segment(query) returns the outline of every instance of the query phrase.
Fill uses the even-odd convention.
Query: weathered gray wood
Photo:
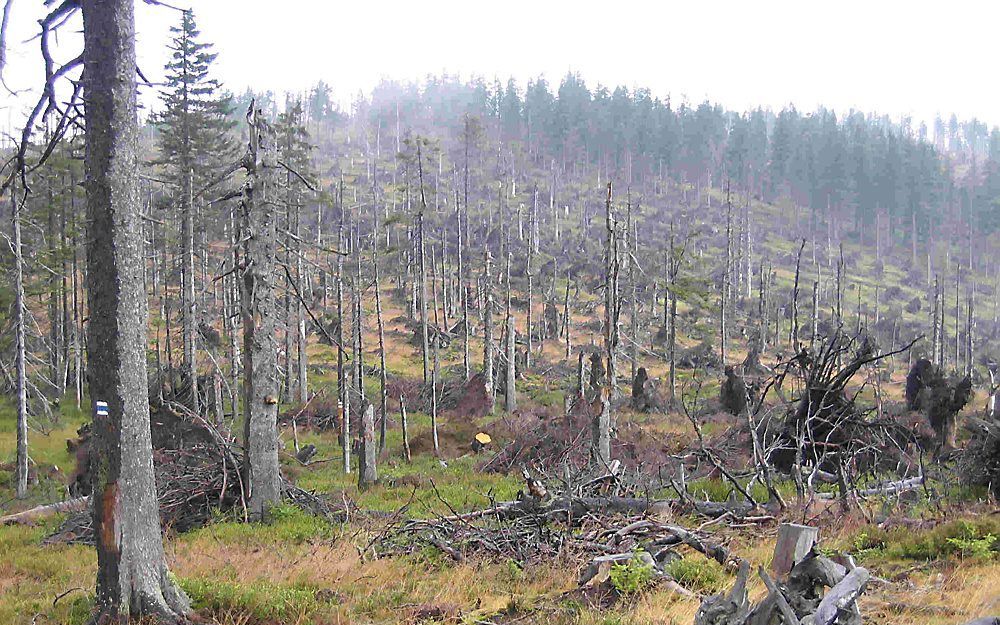
[[[377,482],[377,476],[376,462],[378,447],[375,438],[375,410],[373,404],[367,402],[362,414],[361,429],[361,448],[360,457],[361,463],[358,474],[358,484],[359,490],[366,490]]]
[[[279,502],[281,492],[278,453],[277,417],[278,403],[276,318],[277,310],[275,294],[276,216],[269,192],[268,170],[274,167],[272,149],[273,132],[254,103],[248,114],[250,140],[248,151],[242,162],[248,174],[241,201],[245,271],[243,275],[241,299],[244,334],[244,445],[246,451],[243,480],[249,491],[248,511],[252,519],[261,519],[265,517],[269,508]]]
[[[795,524],[782,524],[779,529],[772,561],[771,570],[779,577],[783,577],[789,573],[795,565],[803,559],[809,552],[818,539],[818,528]]]
[[[768,599],[773,600],[782,617],[785,625],[797,625],[801,622],[788,603],[781,590],[765,570],[761,567],[758,572],[769,592]]]
[[[69,500],[35,507],[25,511],[0,517],[0,526],[9,525],[29,524],[66,512],[85,510],[89,502],[89,496],[84,496]]]
[[[836,621],[841,613],[852,610],[857,614],[857,608],[853,605],[863,591],[870,577],[868,570],[862,567],[857,567],[851,571],[835,586],[826,594],[813,616],[813,625],[830,625]]]
[[[15,487],[16,497],[20,499],[27,496],[29,466],[28,448],[27,400],[26,349],[26,311],[24,281],[24,262],[22,252],[21,225],[21,204],[17,198],[17,187],[16,182],[11,187],[12,211],[12,236],[11,247],[14,258],[14,283],[15,291],[14,314],[16,387],[16,454]]]
[[[711,596],[703,600],[694,620],[695,625],[745,625],[750,609],[746,587],[747,580],[749,575],[749,562],[743,561],[734,586],[728,594],[724,595],[720,594]]]

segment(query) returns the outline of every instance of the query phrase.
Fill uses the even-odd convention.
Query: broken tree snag
[[[273,132],[254,101],[246,114],[250,138],[242,163],[248,174],[242,190],[241,206],[243,235],[243,274],[241,299],[244,334],[244,443],[246,452],[243,481],[248,492],[248,511],[251,518],[259,520],[265,517],[268,509],[280,502],[281,493],[278,454],[277,413],[278,382],[276,323],[277,309],[274,289],[276,244],[276,215],[268,191],[270,171],[273,167],[272,140]]]
[[[399,398],[400,409],[401,427],[402,440],[404,457],[407,462],[411,462],[411,455],[408,434],[408,426],[405,399],[404,395],[400,395]]]
[[[593,418],[592,429],[592,455],[598,466],[609,466],[611,458],[611,413],[610,388],[601,388],[599,398],[599,409]]]
[[[375,412],[373,403],[367,402],[362,414],[361,429],[361,449],[360,458],[361,464],[358,474],[358,486],[361,491],[366,490],[377,481],[376,459],[378,451],[378,447],[375,441]]]
[[[795,524],[780,524],[772,561],[771,570],[779,577],[787,575],[798,562],[802,561],[818,540],[818,528]]]

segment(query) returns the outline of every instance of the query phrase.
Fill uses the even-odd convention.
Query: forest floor
[[[569,557],[524,566],[512,560],[471,559],[458,563],[430,545],[407,555],[375,558],[365,548],[392,512],[415,518],[470,511],[515,498],[524,485],[520,476],[482,471],[487,454],[472,454],[470,444],[477,431],[493,435],[493,450],[503,447],[511,418],[498,408],[495,416],[476,418],[445,410],[440,419],[441,451],[438,458],[432,452],[429,415],[410,408],[411,463],[403,460],[396,399],[391,397],[387,447],[379,462],[379,485],[359,493],[355,473],[345,476],[336,433],[297,429],[298,444],[316,444],[317,460],[304,467],[293,458],[293,434],[289,426],[282,429],[283,471],[298,484],[354,511],[344,523],[333,523],[287,506],[279,507],[269,525],[247,524],[226,513],[205,527],[181,534],[167,531],[166,549],[171,571],[203,617],[221,625],[444,622],[448,623],[655,624],[691,625],[700,602],[661,585],[607,599],[577,589],[578,575],[586,563]],[[782,520],[738,528],[681,517],[672,522],[702,529],[734,553],[766,568],[770,562],[779,521],[806,521],[819,527],[823,550],[850,552],[877,577],[860,603],[866,623],[955,624],[1000,611],[1000,508],[981,494],[941,482],[933,502],[918,496],[905,504],[874,499],[847,514],[836,508],[789,511]],[[53,518],[33,527],[0,527],[0,624],[79,624],[86,623],[93,597],[96,557],[92,546],[42,544],[60,521]],[[26,501],[13,499],[14,414],[9,405],[0,410],[0,462],[0,511],[5,513],[64,499],[75,460],[65,444],[88,418],[69,397],[61,401],[58,424],[48,432],[31,431],[31,455],[37,478]],[[560,415],[575,363],[563,362],[563,345],[550,340],[519,386],[519,418]],[[387,371],[396,380],[415,384],[421,377],[420,349],[413,346],[398,303],[385,296]],[[617,418],[664,448],[686,444],[695,437],[690,422],[678,411],[644,414],[622,411]],[[734,575],[701,556],[683,559],[671,572],[681,585],[701,596],[729,589]],[[310,390],[334,397],[333,349],[310,344]],[[691,486],[703,498],[725,502],[730,489],[720,480],[704,478]],[[596,314],[592,309],[574,316],[574,344],[600,341],[584,329]],[[886,400],[900,400],[905,376],[905,363],[898,364],[884,389]],[[461,365],[461,347],[455,343],[441,354],[446,380]],[[373,321],[365,336],[365,362],[378,363]],[[667,366],[661,360],[645,359],[651,378],[665,378]],[[718,394],[718,372],[704,377],[706,395]],[[705,434],[722,433],[729,424],[724,419],[706,424]],[[757,578],[749,587],[752,600],[766,593]],[[479,340],[473,340],[472,363],[482,362]],[[796,245],[771,241],[769,245],[788,254]],[[377,379],[368,377],[367,396],[376,397]],[[981,392],[968,408],[970,415],[984,404]],[[903,273],[889,269],[892,282],[904,283]],[[692,371],[680,371],[682,385],[692,382]],[[795,494],[791,482],[778,484],[782,492]],[[781,269],[778,281],[791,282],[791,273]],[[681,337],[683,347],[695,346],[698,341]],[[743,358],[739,346],[734,345],[732,359]],[[574,304],[586,309],[587,295]]]
[[[577,577],[585,562],[565,559],[523,567],[513,561],[470,560],[457,564],[432,546],[408,555],[375,559],[361,551],[380,527],[376,516],[361,515],[337,525],[283,505],[269,525],[252,525],[224,516],[202,529],[168,536],[167,549],[170,568],[203,616],[223,625],[290,623],[404,622],[509,623],[692,623],[700,601],[657,587],[613,600],[597,599],[577,589]],[[988,543],[1000,534],[998,509],[975,503],[957,487],[945,507],[910,506],[906,522],[885,523],[891,530],[870,523],[860,511],[845,515],[831,509],[810,520],[821,527],[822,547],[850,552],[884,582],[873,584],[861,603],[866,622],[947,624],[1000,611],[1000,563]],[[390,421],[387,449],[380,462],[380,485],[358,493],[355,474],[345,475],[335,433],[298,429],[299,444],[316,444],[320,461],[305,467],[286,457],[283,468],[299,485],[366,512],[395,512],[409,502],[405,515],[415,518],[473,510],[514,498],[523,485],[520,477],[480,471],[483,457],[469,453],[468,444],[477,431],[497,432],[505,416],[472,419],[458,414],[443,414],[440,424],[443,463],[430,452],[430,417],[417,411],[410,414],[413,461],[403,461],[398,421]],[[35,527],[0,527],[0,623],[85,623],[92,598],[96,553],[88,546],[41,544],[58,522],[57,518]],[[3,509],[12,510],[61,499],[74,460],[65,446],[85,417],[66,400],[59,428],[32,437],[32,459],[41,476],[26,502],[10,499],[10,471],[0,472]],[[723,523],[706,529],[714,539],[757,565],[769,565],[777,524],[732,530]],[[733,578],[720,564],[700,558],[685,558],[673,575],[694,593],[709,594],[727,589]],[[521,387],[523,411],[561,407],[562,389],[543,374],[532,373]],[[690,424],[679,414],[639,415],[625,413],[619,419],[633,419],[656,437],[691,436]],[[402,344],[400,328],[389,329],[392,372],[412,376],[417,350]],[[13,415],[8,409],[0,415],[0,459],[13,455]],[[705,480],[696,487],[706,497],[724,501],[729,491],[720,481]],[[317,373],[312,380],[315,391],[330,386],[329,373]],[[322,365],[331,350],[315,345],[314,365]],[[293,432],[285,427],[281,437],[289,456],[293,450]],[[887,508],[882,515],[874,502],[866,512],[876,518],[897,513]],[[688,527],[702,525],[702,519],[675,519]],[[751,587],[751,598],[766,592],[759,581]]]

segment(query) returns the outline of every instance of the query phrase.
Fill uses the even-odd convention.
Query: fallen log
[[[897,481],[884,483],[877,486],[856,491],[855,494],[862,496],[870,496],[894,494],[918,489],[924,484],[924,476],[917,476],[915,477]],[[816,493],[818,499],[834,499],[838,496],[833,493]]]
[[[0,525],[4,526],[9,525],[32,524],[38,521],[66,512],[76,512],[85,510],[89,503],[89,496],[84,496],[64,501],[40,506],[18,513],[0,517]]]

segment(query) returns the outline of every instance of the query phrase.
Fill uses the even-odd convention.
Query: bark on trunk
[[[258,520],[266,518],[268,510],[280,501],[280,479],[278,457],[277,413],[278,373],[276,326],[277,309],[274,288],[276,218],[273,205],[268,199],[267,162],[272,132],[254,103],[249,115],[250,143],[245,162],[249,182],[245,187],[242,205],[244,233],[243,240],[243,290],[241,294],[244,335],[244,442],[246,457],[244,468],[244,486],[249,489],[248,512],[251,518]]]
[[[16,184],[11,186],[12,208],[12,229],[13,239],[12,244],[14,259],[15,300],[14,304],[16,391],[17,398],[16,405],[17,414],[15,492],[17,498],[27,497],[28,477],[28,446],[27,407],[26,350],[25,316],[26,311],[23,275],[24,271],[23,264],[20,219],[21,207],[17,198]]]
[[[94,415],[94,449],[93,518],[98,558],[96,591],[97,621],[148,615],[169,622],[179,621],[190,609],[188,600],[169,577],[162,542],[152,458],[146,367],[147,303],[142,279],[144,255],[138,189],[138,124],[136,108],[136,68],[133,0],[83,0],[86,149],[87,210],[88,222],[87,285],[90,315],[87,338],[90,395],[98,406]]]
[[[377,472],[376,463],[377,449],[375,441],[374,406],[368,402],[362,412],[361,431],[361,463],[358,474],[358,484],[359,490],[363,491],[374,485],[377,480]]]

